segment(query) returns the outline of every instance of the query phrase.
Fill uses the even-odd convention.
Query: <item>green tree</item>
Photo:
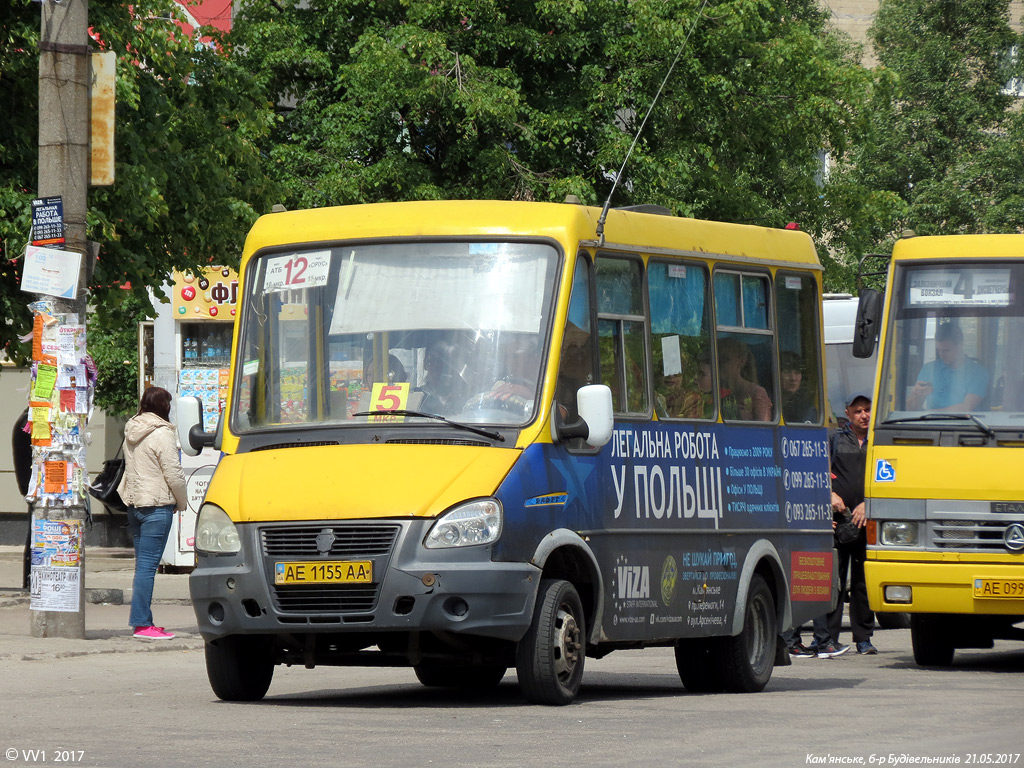
[[[838,202],[832,231],[834,249],[850,255],[849,261],[871,250],[888,252],[894,239],[906,228],[924,234],[1020,231],[1020,202],[1024,197],[1020,114],[1010,108],[1017,99],[1005,85],[1019,73],[1020,64],[1009,54],[1020,40],[1009,27],[1009,0],[882,0],[870,33],[879,61],[878,83],[865,113],[873,125],[872,137],[846,154],[832,186],[830,198]]]
[[[20,270],[17,261],[28,238],[31,224],[30,202],[36,183],[37,153],[37,134],[35,117],[37,113],[38,91],[37,87],[39,23],[38,7],[26,0],[0,4],[0,314],[6,322],[0,324],[0,344],[11,359],[21,359],[25,348],[16,340],[31,329],[31,316],[26,308],[27,296],[19,292]]]
[[[90,291],[96,319],[89,347],[106,348],[111,340],[102,334],[133,325],[148,309],[147,289],[159,289],[172,269],[214,263],[236,265],[246,230],[259,213],[266,212],[277,194],[264,172],[257,142],[267,135],[275,118],[269,102],[252,77],[236,64],[227,41],[209,27],[187,35],[180,7],[172,0],[90,0],[90,20],[95,48],[117,51],[115,182],[111,187],[92,188],[89,195],[88,236],[102,245]],[[19,270],[8,261],[19,257],[29,235],[28,203],[34,195],[37,177],[35,102],[38,61],[39,5],[28,0],[12,0],[0,9],[4,47],[0,52],[0,104],[17,106],[0,110],[0,237],[6,265],[0,272],[0,301],[9,323],[0,327],[0,340],[17,360],[27,351],[16,340],[28,325],[27,296],[18,291]],[[100,365],[100,378],[122,382],[118,387],[100,384],[99,405],[123,412],[125,397],[135,398],[135,380],[124,376],[123,360],[136,360],[133,343],[108,356],[115,369]],[[123,288],[128,285],[136,300],[127,314]]]
[[[288,205],[303,206],[442,197],[559,200],[572,193],[587,203],[601,205],[670,63],[683,51],[619,186],[614,204],[659,203],[681,214],[780,226],[795,217],[812,226],[824,217],[819,180],[822,151],[843,152],[863,129],[857,114],[871,81],[850,46],[827,29],[826,16],[812,0],[588,0],[311,0],[253,0],[243,6],[233,34],[241,59],[270,93],[281,94],[282,121],[265,144],[275,172],[286,183]]]

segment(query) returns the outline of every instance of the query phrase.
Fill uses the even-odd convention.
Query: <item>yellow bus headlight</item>
[[[502,527],[502,506],[496,499],[480,499],[456,507],[443,514],[432,527],[425,538],[424,543],[425,548],[447,548],[479,545],[491,543],[499,538]]]
[[[240,551],[240,539],[236,526],[223,509],[211,503],[204,503],[200,509],[197,520],[195,535],[195,549],[201,553],[217,554],[236,553]]]
[[[880,525],[881,534],[880,543],[889,546],[916,546],[918,542],[918,523],[911,521],[885,521]]]

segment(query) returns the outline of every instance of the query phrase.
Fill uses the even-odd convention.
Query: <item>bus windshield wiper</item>
[[[947,420],[970,421],[974,423],[982,433],[992,440],[996,438],[995,432],[991,428],[975,415],[967,413],[929,413],[918,416],[897,418],[884,420],[882,424],[892,424],[916,422]]]
[[[505,442],[505,437],[498,432],[451,420],[439,415],[412,410],[400,409],[388,409],[375,411],[365,411],[353,413],[352,416],[370,416],[386,414],[391,415],[419,417],[440,421],[454,428],[465,430],[501,442]]]

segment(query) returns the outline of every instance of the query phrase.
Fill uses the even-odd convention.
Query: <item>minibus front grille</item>
[[[283,620],[322,624],[331,614],[337,620],[348,621],[347,615],[369,613],[376,607],[380,586],[401,528],[400,524],[371,524],[327,521],[319,523],[296,525],[270,525],[259,528],[259,539],[274,607]],[[275,564],[282,561],[315,562],[372,559],[375,582],[371,584],[296,584],[280,585],[274,583]]]
[[[336,523],[325,523],[312,525],[267,527],[259,530],[263,555],[270,558],[322,558],[327,559],[381,556],[389,554],[400,529],[399,525],[360,525]],[[328,534],[326,541],[332,537],[329,550],[321,551],[318,547],[318,539],[322,534]],[[320,539],[321,546],[326,539]]]
[[[1005,551],[1003,536],[1008,523],[1004,521],[988,520],[940,520],[930,523],[932,545],[938,548],[988,552]]]
[[[363,613],[372,611],[376,604],[379,585],[305,585],[304,586],[274,587],[273,592],[275,608],[282,613],[320,614],[327,613]]]

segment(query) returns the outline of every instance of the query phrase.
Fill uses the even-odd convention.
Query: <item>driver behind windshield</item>
[[[539,347],[536,337],[529,335],[520,335],[503,338],[499,352],[500,361],[499,369],[503,374],[485,391],[473,396],[467,405],[478,405],[486,407],[494,407],[519,412],[524,414],[530,411],[536,388],[536,379],[539,368]]]
[[[982,365],[964,353],[964,339],[962,330],[957,323],[948,322],[937,327],[935,338],[936,359],[922,366],[916,382],[907,394],[907,409],[912,410],[926,409],[933,411],[968,412],[977,410],[987,394],[989,382],[989,373]]]

